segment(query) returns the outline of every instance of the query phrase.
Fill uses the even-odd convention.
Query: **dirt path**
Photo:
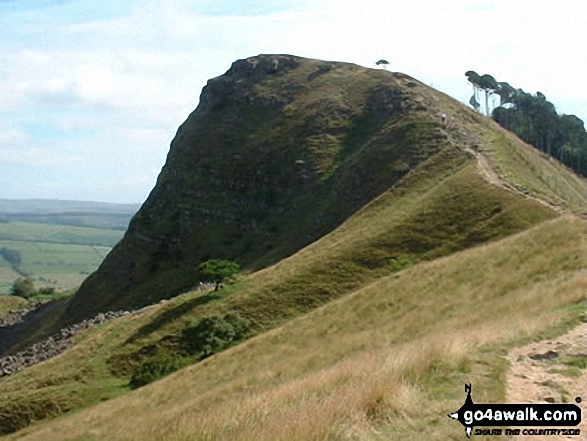
[[[566,334],[556,339],[542,341],[512,350],[507,357],[511,367],[507,375],[507,386],[506,399],[508,403],[544,403],[548,402],[561,403],[565,402],[574,403],[576,398],[580,397],[582,401],[580,405],[583,411],[583,421],[579,427],[581,431],[581,436],[523,436],[513,437],[517,440],[554,441],[571,439],[578,440],[587,440],[587,426],[585,422],[585,417],[587,394],[587,368],[580,368],[587,365],[587,323],[583,323]]]
[[[496,172],[489,159],[482,149],[482,141],[479,135],[457,123],[450,122],[445,129],[447,135],[454,145],[472,155],[476,158],[479,171],[482,177],[491,184],[505,189],[527,199],[533,200],[547,206],[553,210],[560,213],[565,211],[559,207],[555,206],[544,200],[530,195],[506,180]]]

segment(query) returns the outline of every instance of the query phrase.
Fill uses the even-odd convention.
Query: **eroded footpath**
[[[578,440],[587,440],[587,427],[585,420],[587,393],[587,323],[583,323],[567,333],[555,339],[535,342],[523,347],[516,348],[509,353],[508,360],[511,366],[507,376],[507,389],[506,398],[508,403],[575,403],[577,396],[581,398],[581,405],[583,416],[583,420],[579,427],[581,431],[581,436],[516,436],[515,440],[553,441],[573,439]]]

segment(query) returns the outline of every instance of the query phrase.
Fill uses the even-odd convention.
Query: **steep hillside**
[[[507,365],[503,356],[506,348],[554,329],[559,332],[576,321],[587,284],[587,240],[584,221],[564,216],[507,239],[413,267],[370,284],[303,317],[137,391],[51,423],[34,425],[7,439],[52,441],[101,439],[128,440],[308,440],[459,439],[464,436],[462,427],[445,416],[462,405],[462,383],[473,382],[476,401],[503,402],[505,395],[504,375]],[[122,319],[92,333],[70,352],[89,378],[98,372],[95,354],[114,341],[129,335],[143,322],[157,320],[156,305],[140,315]],[[13,389],[4,388],[16,401],[24,386],[53,394],[56,407],[68,398],[64,390],[58,394],[60,384],[73,366],[61,357],[23,373]],[[52,376],[39,376],[41,369]]]
[[[200,262],[209,258],[234,258],[249,269],[258,269],[292,254],[332,230],[354,212],[395,184],[426,161],[447,154],[443,149],[452,148],[451,157],[465,152],[472,142],[471,134],[485,131],[485,127],[467,127],[455,134],[451,126],[443,128],[438,114],[443,110],[451,114],[453,108],[462,113],[451,119],[465,126],[490,124],[470,124],[476,115],[471,111],[405,75],[363,68],[355,65],[311,60],[290,56],[259,56],[235,62],[225,75],[209,81],[202,93],[199,106],[180,128],[174,140],[165,166],[152,193],[132,222],[123,240],[108,257],[101,268],[86,281],[68,308],[67,317],[75,320],[102,310],[148,304],[184,291],[194,285],[198,277],[195,269]],[[585,194],[581,203],[587,206]]]
[[[0,351],[20,349],[63,326],[98,311],[152,303],[189,289],[197,279],[195,268],[200,261],[211,257],[235,258],[253,272],[242,275],[238,284],[218,293],[194,291],[83,335],[78,345],[55,359],[0,380],[0,431],[9,432],[39,420],[82,408],[127,392],[131,376],[163,353],[182,363],[194,363],[202,359],[189,338],[204,320],[235,313],[249,322],[246,338],[255,337],[345,296],[358,292],[408,267],[430,268],[420,263],[503,238],[554,218],[558,211],[581,211],[587,200],[584,182],[532,151],[490,121],[450,98],[402,74],[287,56],[261,56],[237,61],[226,74],[208,82],[197,109],[180,128],[154,191],[132,222],[124,238],[73,299],[47,305],[36,317],[9,331],[0,330]],[[553,235],[582,232],[581,222],[567,219],[543,226],[533,239],[555,227]],[[446,301],[456,309],[447,316],[454,318],[470,312],[458,308],[446,290],[429,296],[437,305]],[[517,284],[535,283],[522,272],[514,284],[518,266],[512,266],[511,280],[498,290],[505,293]],[[583,260],[560,261],[554,256],[554,271],[580,268]],[[450,273],[455,286],[467,287],[474,273]],[[427,299],[419,296],[413,308],[421,301],[430,310],[429,321],[445,320],[442,308],[437,318]],[[571,258],[583,244],[563,237]],[[420,336],[419,331],[409,332],[399,340],[407,343]],[[534,178],[541,170],[549,170],[550,179]],[[372,335],[387,341],[388,336],[375,329]],[[499,168],[500,164],[511,164],[512,174]],[[444,127],[439,116],[444,111],[449,121]],[[548,201],[541,198],[546,192],[554,196]],[[571,300],[563,296],[557,306]]]
[[[68,410],[87,406],[128,390],[129,379],[143,363],[148,363],[164,352],[171,352],[173,360],[198,361],[198,353],[192,353],[185,332],[207,318],[236,312],[250,321],[249,336],[254,336],[363,287],[384,276],[395,273],[403,268],[517,232],[554,216],[554,212],[547,207],[491,185],[481,178],[472,160],[464,161],[455,148],[447,148],[445,155],[434,158],[402,180],[401,184],[381,195],[329,234],[292,256],[270,267],[242,278],[238,284],[218,293],[189,293],[162,305],[158,305],[113,331],[108,338],[81,344],[52,361],[31,368],[20,374],[0,380],[0,390],[5,392],[0,399],[0,430],[7,431]],[[41,325],[43,330],[55,326],[59,316],[58,305],[47,305]],[[38,320],[23,325],[30,333],[39,331]]]
[[[501,202],[485,197],[485,192],[496,194],[470,167],[469,172],[457,173],[476,160],[497,170],[509,161],[515,173],[501,173],[499,184],[519,195],[556,195],[555,203],[563,210],[587,210],[587,186],[562,167],[553,165],[493,123],[445,95],[403,74],[362,68],[356,65],[305,59],[291,56],[259,56],[235,62],[226,74],[214,79],[203,89],[200,104],[176,133],[166,164],[151,195],[132,221],[125,236],[73,298],[51,308],[51,314],[41,326],[30,322],[15,332],[1,344],[0,351],[27,344],[64,326],[103,311],[146,305],[185,291],[198,282],[197,265],[207,258],[234,258],[251,271],[281,260],[328,233],[361,208],[391,189],[391,205],[409,190],[413,192],[403,200],[416,200],[450,176],[452,184],[441,203],[435,202],[429,207],[411,203],[404,208],[389,208],[387,230],[380,230],[373,255],[370,244],[365,249],[366,260],[354,257],[345,277],[353,282],[336,291],[338,297],[357,285],[364,275],[385,274],[387,270],[454,251],[514,232],[553,215],[547,210],[530,210],[514,203],[507,212]],[[462,192],[470,198],[454,199],[449,193],[460,192],[459,184],[475,190]],[[535,175],[535,170],[551,170],[547,178],[517,180]],[[444,112],[449,117],[445,128],[439,116]],[[308,306],[332,297],[330,293],[321,300],[310,300]],[[458,229],[449,222],[464,222]],[[492,231],[494,221],[503,226]],[[479,147],[477,158],[471,148]],[[411,222],[422,223],[414,229]],[[468,216],[458,214],[464,209]]]
[[[196,266],[208,258],[236,259],[250,269],[259,268],[293,253],[330,231],[355,211],[393,185],[420,163],[440,152],[446,144],[446,137],[436,119],[430,118],[428,108],[415,102],[416,91],[400,82],[400,76],[343,63],[332,63],[289,56],[261,56],[235,62],[226,74],[209,81],[202,93],[199,106],[179,129],[154,190],[133,220],[125,237],[95,274],[83,285],[67,313],[74,317],[99,309],[149,303],[179,293],[197,282]]]

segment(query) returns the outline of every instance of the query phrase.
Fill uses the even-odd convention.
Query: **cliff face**
[[[291,254],[330,231],[355,211],[396,183],[414,167],[439,151],[447,142],[434,109],[417,91],[425,86],[402,74],[367,69],[351,64],[319,61],[284,55],[261,55],[235,62],[224,75],[210,80],[202,91],[198,107],[179,128],[155,187],[132,221],[124,237],[94,274],[87,279],[68,306],[67,321],[75,321],[101,311],[144,305],[189,289],[197,280],[196,269],[199,263],[210,258],[237,259],[245,268],[258,269]]]

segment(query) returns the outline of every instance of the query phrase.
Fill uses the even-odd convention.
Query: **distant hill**
[[[119,204],[99,202],[73,201],[42,199],[24,199],[20,200],[0,199],[0,221],[18,221],[62,225],[83,226],[122,230],[126,229],[130,220],[139,208],[141,204]]]

